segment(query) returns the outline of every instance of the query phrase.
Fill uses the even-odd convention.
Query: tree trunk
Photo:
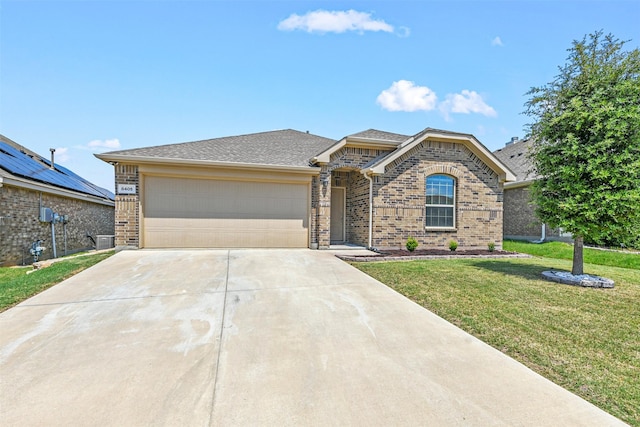
[[[574,243],[573,259],[572,272],[573,275],[583,275],[583,236],[575,236]]]

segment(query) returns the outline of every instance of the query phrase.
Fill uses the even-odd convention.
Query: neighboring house
[[[29,251],[34,241],[43,240],[42,245],[46,248],[39,259],[46,259],[54,257],[54,248],[53,242],[55,238],[55,255],[60,256],[92,248],[98,235],[114,235],[114,195],[109,191],[94,185],[67,169],[44,158],[0,134],[0,265],[4,266],[8,265],[29,263],[34,260]]]
[[[109,152],[95,156],[116,166],[116,246],[138,248],[235,247],[273,247],[328,248],[331,244],[346,243],[375,248],[402,248],[409,236],[414,236],[423,248],[446,248],[451,240],[457,241],[461,248],[486,248],[490,241],[501,247],[503,182],[515,180],[515,176],[473,136],[428,128],[412,136],[369,130],[348,136],[338,141],[294,130],[283,130],[184,143]]]
[[[504,239],[540,241],[545,240],[556,240],[571,241],[571,235],[560,230],[551,228],[539,220],[535,214],[535,205],[531,199],[529,188],[538,176],[531,172],[532,166],[528,156],[528,152],[532,142],[530,139],[520,140],[516,136],[504,147],[493,152],[494,155],[516,175],[516,181],[505,183],[504,188]]]

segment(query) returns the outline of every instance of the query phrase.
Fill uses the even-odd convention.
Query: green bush
[[[488,249],[491,253],[492,252],[495,250],[495,243],[493,242],[489,242],[488,245]]]
[[[451,251],[455,251],[457,249],[458,245],[458,244],[455,240],[451,240],[449,243],[449,248]]]
[[[407,250],[411,252],[412,252],[418,247],[418,243],[416,239],[410,236],[407,240],[406,245]]]

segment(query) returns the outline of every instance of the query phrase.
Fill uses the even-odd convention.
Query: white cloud
[[[88,143],[86,147],[93,148],[104,148],[115,149],[120,148],[120,143],[118,139],[117,138],[115,139],[97,140],[93,140]]]
[[[386,110],[393,111],[413,112],[418,111],[430,111],[438,108],[446,120],[450,120],[450,113],[466,114],[475,113],[490,117],[497,117],[497,112],[483,100],[481,95],[474,91],[463,90],[459,93],[447,94],[444,101],[439,102],[436,93],[428,87],[424,86],[418,86],[414,82],[405,80],[400,80],[393,83],[389,88],[382,91],[376,99],[376,103]]]
[[[491,45],[494,46],[503,46],[503,43],[500,37],[498,36],[497,36],[491,41]]]
[[[360,12],[354,10],[342,11],[335,11],[317,10],[303,15],[293,14],[279,23],[277,28],[282,31],[287,31],[302,30],[310,33],[314,32],[325,33],[330,32],[339,33],[343,33],[347,31],[356,31],[361,33],[365,31],[381,31],[390,33],[394,33],[394,27],[383,20],[377,20],[372,18],[370,13]],[[402,26],[400,36],[408,36],[409,32],[408,28]]]
[[[59,163],[63,164],[68,162],[71,158],[70,154],[69,153],[69,149],[66,147],[59,147],[55,149],[54,158],[54,163]]]
[[[425,86],[416,86],[414,82],[404,80],[400,80],[393,83],[390,88],[382,91],[377,98],[376,102],[383,108],[389,111],[403,111],[408,112],[421,111],[429,111],[435,109],[437,101],[437,96],[431,89]]]
[[[462,90],[461,93],[451,94],[447,94],[445,101],[441,102],[439,106],[440,111],[444,114],[445,118],[449,119],[449,113],[460,113],[464,114],[475,113],[481,114],[488,117],[497,117],[497,112],[482,99],[481,95],[474,91]]]

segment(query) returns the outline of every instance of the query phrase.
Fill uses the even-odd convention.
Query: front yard
[[[4,267],[0,268],[0,312],[1,312],[46,289],[72,276],[113,255],[114,251],[100,253],[83,256],[70,257],[55,263],[49,267],[27,274],[27,271],[32,270],[32,266],[24,267]]]
[[[544,376],[630,424],[640,427],[640,269],[585,264],[585,271],[615,280],[615,288],[606,290],[568,286],[540,280],[540,272],[551,269],[571,270],[571,261],[539,257],[530,259],[472,259],[395,262],[357,263],[353,265],[428,309],[519,361]]]

